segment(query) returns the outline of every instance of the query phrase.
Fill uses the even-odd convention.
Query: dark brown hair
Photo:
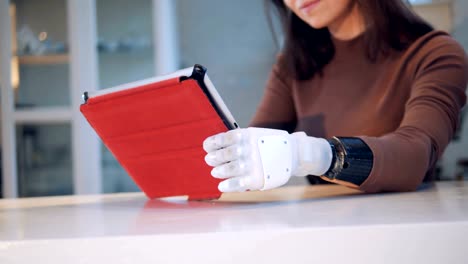
[[[379,56],[387,54],[392,49],[400,51],[405,49],[421,36],[433,30],[431,26],[412,11],[408,5],[401,0],[352,0],[357,3],[364,17],[367,28],[364,39],[367,50],[367,55],[371,61],[375,61]],[[267,7],[273,5],[278,12],[283,29],[284,35],[284,44],[280,64],[290,74],[298,80],[306,80],[312,78],[316,73],[320,74],[324,66],[332,60],[335,50],[330,34],[327,28],[321,29],[315,29],[302,20],[286,7],[283,0],[266,0]],[[269,23],[272,25],[271,17]]]

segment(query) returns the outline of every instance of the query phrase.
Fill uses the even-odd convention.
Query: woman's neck
[[[339,40],[349,40],[354,38],[358,36],[364,32],[366,27],[365,28],[365,23],[364,18],[362,14],[359,9],[357,4],[354,4],[350,9],[350,11],[344,16],[336,20],[336,21],[329,25],[328,29],[329,29],[331,35],[335,38]]]

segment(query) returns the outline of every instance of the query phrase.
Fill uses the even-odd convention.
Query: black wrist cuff
[[[341,138],[334,137],[329,140],[333,154],[333,158],[331,167],[325,174],[324,176],[332,180],[339,180],[349,182],[359,186],[369,177],[373,164],[373,154],[371,150],[364,141],[358,138],[349,138],[345,137]]]

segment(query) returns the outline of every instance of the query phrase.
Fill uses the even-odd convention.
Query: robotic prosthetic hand
[[[241,192],[249,190],[267,190],[281,186],[288,182],[291,176],[322,175],[326,173],[331,166],[333,154],[330,144],[327,140],[319,138],[309,137],[303,132],[299,132],[291,134],[282,130],[249,127],[242,129],[236,129],[209,137],[202,144],[207,153],[205,160],[207,164],[214,167],[211,173],[213,177],[225,180],[220,183],[218,187],[221,192]]]

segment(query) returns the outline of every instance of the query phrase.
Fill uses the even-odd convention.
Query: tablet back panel
[[[128,173],[149,198],[154,198],[171,196],[188,195],[190,199],[202,199],[219,198],[221,194],[216,187],[220,182],[209,174],[211,169],[204,161],[205,152],[202,147],[203,140],[209,136],[229,130],[195,79],[174,78],[160,82],[145,85],[135,88],[103,95],[88,99],[85,104],[81,105],[80,110],[105,144]]]

